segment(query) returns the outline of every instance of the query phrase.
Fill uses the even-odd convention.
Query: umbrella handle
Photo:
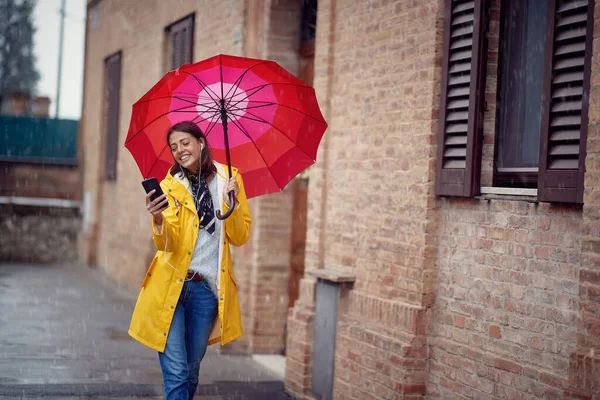
[[[234,210],[236,205],[234,191],[231,191],[228,193],[231,206],[230,206],[228,211],[223,215],[222,216],[220,210],[217,210],[216,215],[216,217],[220,220],[224,220],[228,218]]]

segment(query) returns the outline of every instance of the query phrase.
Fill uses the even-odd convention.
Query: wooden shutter
[[[446,0],[441,98],[440,103],[440,119],[438,137],[438,150],[436,188],[436,195],[469,197],[479,193],[480,179],[485,82],[487,55],[487,41],[486,37],[487,19],[486,0]]]
[[[106,95],[106,147],[105,174],[107,180],[115,180],[117,171],[118,132],[119,118],[120,96],[121,64],[121,54],[120,52],[106,59],[106,80],[107,84]]]
[[[193,57],[193,39],[194,19],[194,15],[192,14],[175,23],[168,28],[171,40],[171,69],[175,69],[184,64],[192,63]]]
[[[583,191],[588,120],[588,113],[593,27],[593,16],[594,4],[593,0],[549,0],[549,11],[546,54],[546,68],[544,81],[538,186],[538,197],[540,201],[575,203],[583,203]]]

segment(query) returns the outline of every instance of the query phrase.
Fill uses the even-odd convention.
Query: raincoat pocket
[[[229,269],[229,275],[232,282],[236,288],[238,287],[237,283],[235,279],[234,274],[232,269]]]
[[[159,256],[155,256],[148,269],[145,275],[141,285],[141,289],[145,288],[146,285],[148,280],[151,276],[155,265],[157,263],[158,257]]]

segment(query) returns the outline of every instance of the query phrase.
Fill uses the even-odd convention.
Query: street
[[[127,331],[135,297],[111,283],[102,270],[70,265],[53,266],[0,264],[0,305],[2,309],[0,316],[0,399],[130,399],[135,398],[158,399],[163,397],[161,373],[156,353],[130,338]],[[200,382],[196,397],[202,399],[289,399],[283,390],[283,383],[273,374],[247,357],[220,354],[215,348],[210,348],[200,369]]]

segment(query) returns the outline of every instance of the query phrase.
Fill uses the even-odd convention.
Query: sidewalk
[[[107,399],[162,399],[162,381],[157,354],[129,337],[127,331],[135,297],[117,289],[108,280],[102,271],[85,267],[0,264],[0,399]],[[196,399],[290,399],[283,391],[283,384],[277,376],[248,357],[219,354],[214,348],[210,348],[200,370],[200,383]]]

